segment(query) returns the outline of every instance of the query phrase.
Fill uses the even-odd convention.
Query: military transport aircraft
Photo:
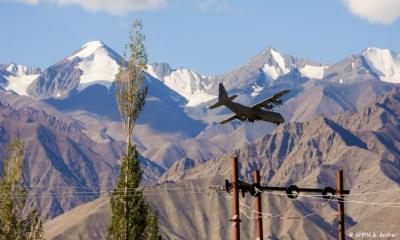
[[[273,108],[277,106],[282,104],[282,100],[280,98],[290,92],[290,90],[284,90],[265,100],[250,107],[242,105],[233,101],[238,95],[228,96],[228,95],[222,83],[219,83],[219,98],[217,103],[209,107],[209,109],[213,109],[221,106],[225,106],[236,114],[220,122],[220,125],[236,119],[243,121],[253,122],[256,120],[260,120],[274,123],[278,125],[285,121],[281,114],[272,111]]]

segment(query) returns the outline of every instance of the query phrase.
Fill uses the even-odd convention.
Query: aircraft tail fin
[[[220,83],[219,86],[219,93],[218,102],[215,104],[209,107],[209,109],[213,109],[224,105],[228,102],[230,102],[237,97],[237,95],[229,96],[228,95],[222,83]]]
[[[222,83],[220,83],[219,86],[219,102],[222,102],[228,98],[228,95]]]

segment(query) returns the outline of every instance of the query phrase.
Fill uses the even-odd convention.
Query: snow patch
[[[271,53],[274,59],[282,71],[282,72],[286,74],[287,73],[289,72],[289,69],[287,69],[285,63],[284,59],[281,54],[277,52],[273,49],[271,49]]]
[[[187,107],[192,107],[211,100],[217,97],[206,92],[210,88],[211,82],[209,77],[201,75],[191,70],[185,68],[171,69],[168,64],[152,64],[148,66],[146,72],[153,77],[159,80],[164,83],[167,87],[171,89],[183,97],[187,100]]]
[[[273,49],[270,49],[270,52],[275,63],[276,64],[272,64],[272,65],[268,63],[264,64],[263,68],[262,69],[266,75],[270,77],[272,80],[276,80],[277,78],[290,72],[290,69],[286,66],[285,61],[281,54],[277,52]]]
[[[114,59],[110,57],[107,50],[102,43],[98,41],[86,43],[82,49],[82,50],[67,59],[72,59],[76,57],[82,58],[82,61],[78,63],[78,68],[82,70],[82,74],[80,78],[80,84],[77,91],[80,91],[91,85],[96,84],[104,85],[108,88],[111,86],[114,79],[119,70],[119,65]]]
[[[256,96],[265,88],[256,84],[252,86],[253,90],[254,91],[250,94],[253,98],[254,97]]]
[[[186,106],[192,107],[211,100],[217,97],[209,94],[203,90],[207,88],[205,78],[191,70],[183,68],[176,69],[178,70],[173,71],[162,79],[165,85],[167,86],[185,98],[188,102]]]
[[[400,56],[396,54],[388,49],[369,48],[362,53],[368,64],[379,76],[382,81],[393,83],[400,83]]]
[[[23,95],[28,96],[27,90],[30,85],[39,75],[40,74],[36,74],[34,75],[25,75],[17,76],[11,75],[7,77],[5,77],[8,82],[7,86],[3,87],[7,90],[11,90],[15,92],[20,95]]]
[[[40,74],[30,74],[30,68],[26,66],[15,64],[9,64],[6,69],[6,71],[10,74],[5,74],[7,75],[3,76],[7,81],[7,82],[4,87],[4,89],[13,91],[17,93],[19,95],[23,95],[28,96],[27,90],[30,85],[39,75]]]
[[[323,79],[324,75],[324,72],[327,67],[328,66],[317,66],[307,65],[302,68],[297,69],[300,71],[300,72],[302,76],[307,77],[313,79]]]
[[[264,73],[272,79],[275,80],[280,76],[280,74],[277,69],[277,68],[268,64],[265,64],[262,69]]]

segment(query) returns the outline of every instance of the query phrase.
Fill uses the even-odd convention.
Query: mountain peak
[[[261,53],[264,54],[269,54],[273,52],[278,52],[276,49],[271,46],[266,47]]]
[[[72,60],[77,57],[81,58],[85,58],[91,55],[95,52],[100,48],[104,48],[106,46],[103,42],[96,40],[97,41],[92,41],[88,42],[82,46],[79,50],[72,55],[73,56],[68,57],[69,60]]]
[[[396,55],[392,50],[384,48],[373,47],[369,47],[367,48],[362,52],[362,56],[364,56],[370,54],[374,54],[391,55]]]
[[[52,97],[55,98],[62,98],[68,96],[71,92],[76,90],[79,92],[92,85],[102,85],[108,88],[111,86],[119,69],[119,65],[123,62],[123,58],[102,42],[100,41],[90,41],[85,44],[78,50],[68,57],[66,57],[54,65],[44,70],[40,75],[37,81],[32,84],[29,91],[31,96],[46,98]],[[61,74],[54,74],[55,71]]]
[[[364,57],[368,64],[378,75],[382,81],[394,83],[400,83],[400,56],[394,52],[389,49],[383,49],[374,47],[370,47],[362,52],[362,57]]]
[[[263,63],[264,61],[264,65],[262,69],[266,75],[270,77],[273,81],[274,80],[283,75],[288,73],[291,69],[287,66],[287,62],[282,54],[275,49],[271,47],[267,47],[267,48],[263,50],[261,54],[261,59]]]
[[[22,65],[14,63],[9,63],[11,64],[4,64],[0,65],[0,73],[2,70],[4,74],[5,72],[5,75],[9,75],[10,74],[14,76],[21,76],[37,74],[40,72],[40,69],[38,68],[29,67]]]
[[[101,47],[106,45],[101,41],[99,40],[93,40],[95,41],[90,41],[83,45],[82,47]]]
[[[10,63],[12,64],[9,64],[6,70],[11,73],[21,75],[27,71],[27,67],[26,66],[18,65],[14,63]]]
[[[183,67],[179,67],[175,69],[171,69],[169,65],[165,63],[157,63],[155,64],[149,64],[146,72],[155,78],[162,82],[168,87],[183,97],[187,100],[187,106],[192,107],[203,103],[215,98],[216,97],[208,92],[208,89],[210,86],[209,78],[198,73],[190,69]]]
[[[155,63],[147,65],[147,70],[146,70],[149,74],[158,79],[162,79],[166,76],[170,74],[172,70],[169,64],[167,63]]]

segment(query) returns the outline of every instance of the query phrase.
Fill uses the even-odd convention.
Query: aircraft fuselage
[[[224,105],[238,116],[243,120],[247,120],[251,122],[255,120],[262,120],[274,123],[279,124],[284,122],[284,119],[281,114],[280,114],[276,112],[258,109],[254,109],[240,104],[232,101],[225,103]]]

